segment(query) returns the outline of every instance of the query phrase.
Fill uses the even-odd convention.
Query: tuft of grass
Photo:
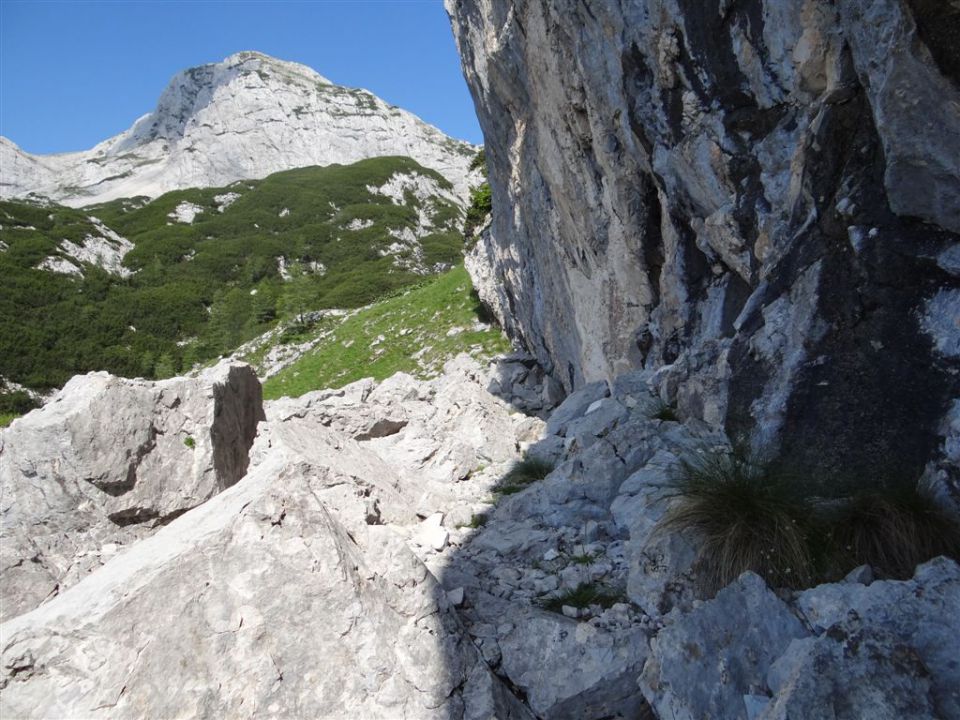
[[[738,450],[727,452],[711,452],[681,463],[674,479],[674,503],[658,526],[658,531],[673,530],[695,534],[701,542],[694,568],[701,593],[710,596],[747,570],[760,574],[771,586],[801,589],[824,581],[836,581],[858,565],[869,564],[879,578],[902,579],[911,578],[917,566],[942,554],[960,562],[960,523],[945,511],[925,488],[912,481],[872,482],[868,487],[863,479],[848,485],[854,489],[828,501],[816,500],[804,491],[814,484],[787,474]]]
[[[542,602],[541,607],[552,612],[561,613],[563,605],[582,609],[594,605],[599,605],[605,609],[609,608],[618,603],[627,601],[624,593],[599,583],[583,583],[576,588],[556,597]]]
[[[195,448],[195,441],[193,437],[188,435],[184,438],[184,442],[185,446],[191,449]]]
[[[470,521],[461,527],[467,527],[473,529],[477,529],[486,525],[489,519],[489,515],[485,513],[478,514],[473,514]]]
[[[810,504],[798,491],[796,483],[742,451],[711,452],[681,463],[673,483],[675,502],[659,525],[660,530],[676,530],[696,534],[701,541],[695,569],[701,592],[712,595],[746,571],[756,572],[773,587],[809,587],[814,576],[813,561],[808,541],[812,528]]]
[[[858,492],[842,504],[831,519],[830,544],[833,550],[831,564],[834,571],[841,575],[862,564],[869,564],[878,577],[903,580],[912,577],[916,566],[937,556],[944,555],[960,562],[960,526],[925,489],[914,483],[887,483],[873,490]]]
[[[582,565],[588,565],[592,563],[594,559],[594,556],[590,554],[583,554],[579,555],[575,555],[570,558],[571,564]]]
[[[554,468],[552,464],[538,458],[528,457],[515,463],[507,473],[498,482],[495,489],[500,495],[509,495],[518,493],[534,482],[545,478]]]
[[[0,413],[0,428],[4,428],[10,425],[13,420],[21,416],[19,413]]]

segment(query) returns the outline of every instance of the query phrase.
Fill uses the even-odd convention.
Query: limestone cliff
[[[658,371],[659,391],[687,417],[701,417],[735,435],[748,434],[757,448],[780,449],[788,462],[836,476],[884,473],[917,474],[925,467],[957,474],[956,420],[960,355],[960,52],[956,40],[960,3],[919,0],[750,0],[746,2],[675,0],[446,0],[483,131],[494,207],[493,225],[475,252],[489,261],[487,298],[504,309],[506,326],[568,390],[637,366]]]

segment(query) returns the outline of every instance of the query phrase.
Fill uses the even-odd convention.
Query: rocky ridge
[[[84,577],[52,598],[39,597],[25,576],[5,576],[3,585],[22,607],[1,624],[0,706],[5,717],[262,716],[477,718],[691,718],[882,717],[894,707],[900,716],[960,718],[956,658],[960,599],[960,566],[942,557],[925,565],[907,582],[874,581],[867,567],[840,582],[797,593],[774,592],[749,572],[709,601],[697,596],[690,576],[696,539],[653,532],[671,499],[669,478],[678,458],[729,442],[705,423],[652,420],[654,374],[642,371],[587,385],[554,408],[522,356],[485,368],[462,356],[433,381],[418,381],[404,374],[268,403],[251,446],[246,422],[227,424],[247,474],[161,527],[131,517],[142,533]],[[211,393],[198,381],[122,382],[94,374],[72,381],[54,404],[21,419],[1,433],[3,469],[20,483],[4,491],[5,503],[56,486],[57,477],[35,471],[48,444],[36,444],[38,428],[65,429],[50,420],[107,392],[135,394],[138,413],[96,416],[104,438],[123,426],[133,432],[186,406]],[[498,500],[491,495],[507,468],[523,454],[554,466],[546,478]],[[117,468],[117,460],[78,440],[71,445],[84,476]],[[51,548],[100,542],[86,527],[62,526]],[[236,392],[247,386],[249,370],[235,365],[218,369],[212,377],[233,379]],[[489,389],[548,414],[546,422],[517,411]],[[192,476],[182,470],[164,473],[168,494]],[[114,496],[90,495],[87,512],[101,512]],[[3,514],[4,541],[24,518]],[[199,439],[220,414],[191,426]],[[588,600],[570,598],[592,587]]]
[[[87,151],[44,156],[27,154],[6,138],[0,138],[0,164],[3,168],[0,197],[44,196],[70,206],[82,206],[124,197],[157,196],[175,189],[222,186],[241,179],[262,178],[274,172],[313,165],[347,164],[377,156],[408,156],[450,179],[460,197],[465,199],[469,183],[469,165],[477,148],[449,137],[408,112],[387,103],[366,91],[336,85],[304,65],[278,60],[257,52],[240,52],[219,62],[188,69],[176,75],[162,94],[155,110],[137,120],[131,128]]]
[[[851,476],[928,474],[958,499],[955,415],[960,390],[957,346],[960,279],[955,261],[960,229],[960,91],[954,27],[960,17],[956,4],[913,0],[711,2],[622,0],[606,3],[446,0],[484,135],[493,204],[493,226],[480,238],[470,267],[480,292],[508,329],[568,391],[640,366],[658,373],[657,390],[685,416],[701,419],[832,483]]]

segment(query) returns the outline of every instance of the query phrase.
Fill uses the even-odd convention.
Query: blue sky
[[[409,110],[453,136],[478,143],[483,141],[460,65],[442,0],[222,0],[121,0],[90,2],[82,0],[0,0],[0,133],[30,152],[45,153],[86,149],[130,126],[136,118],[150,111],[172,75],[185,68],[219,60],[239,50],[257,50],[279,58],[307,64],[335,83],[368,89],[385,100]]]

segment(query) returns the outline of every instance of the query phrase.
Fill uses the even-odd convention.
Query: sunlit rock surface
[[[155,196],[177,188],[221,186],[240,179],[261,178],[274,172],[313,165],[348,164],[366,158],[391,155],[408,156],[447,177],[464,198],[469,184],[469,164],[476,152],[475,146],[449,137],[408,112],[387,103],[367,91],[336,85],[304,65],[278,60],[256,52],[240,52],[221,61],[178,72],[161,95],[155,110],[142,117],[129,129],[87,151],[46,156],[26,154],[6,138],[0,139],[0,163],[3,167],[0,196],[21,197],[31,193],[45,196],[67,205],[81,206],[123,197]]]

